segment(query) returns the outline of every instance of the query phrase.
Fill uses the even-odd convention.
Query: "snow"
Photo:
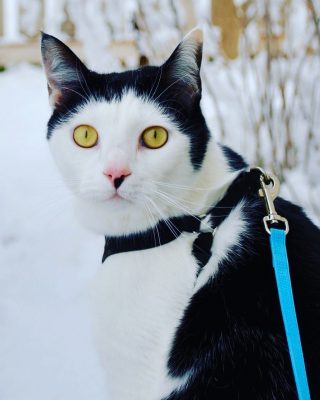
[[[49,111],[44,77],[39,68],[23,65],[0,74],[0,99],[1,119],[0,142],[0,307],[0,400],[7,400],[68,400],[105,399],[103,374],[93,343],[90,321],[85,294],[87,285],[100,264],[104,239],[92,235],[82,229],[73,217],[71,197],[62,183],[49,154],[45,137],[45,128]]]

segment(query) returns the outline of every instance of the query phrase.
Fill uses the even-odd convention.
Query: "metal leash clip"
[[[288,220],[277,213],[274,205],[274,201],[278,195],[280,190],[280,181],[275,175],[271,174],[267,174],[263,169],[257,167],[252,169],[257,169],[261,172],[260,177],[260,183],[259,196],[264,198],[265,202],[266,208],[268,215],[263,218],[264,225],[267,232],[270,234],[270,228],[283,223],[285,230],[286,235],[289,231],[289,227]]]

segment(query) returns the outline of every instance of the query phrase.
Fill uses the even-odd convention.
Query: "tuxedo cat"
[[[200,107],[201,93],[200,69],[202,54],[202,32],[195,29],[182,41],[163,65],[146,67],[119,73],[99,74],[88,69],[67,46],[52,36],[43,33],[41,49],[47,78],[52,114],[48,124],[47,138],[55,161],[66,183],[74,194],[76,212],[85,226],[104,235],[106,239],[102,265],[95,279],[92,291],[94,328],[98,349],[105,371],[108,400],[294,400],[297,396],[279,304],[271,258],[268,236],[261,221],[266,212],[263,201],[258,194],[259,172],[249,172],[244,159],[229,148],[217,144],[207,126]],[[320,232],[299,207],[279,198],[275,203],[278,213],[288,219],[290,227],[287,243],[296,308],[312,399],[320,399]]]

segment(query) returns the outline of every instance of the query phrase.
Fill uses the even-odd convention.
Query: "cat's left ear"
[[[196,95],[197,94],[201,95],[201,86],[200,71],[202,58],[203,40],[203,34],[201,29],[196,28],[187,34],[177,47],[163,66],[166,70],[166,74],[170,76],[171,80],[186,84],[190,90],[190,94]]]
[[[66,45],[56,38],[45,33],[42,33],[41,42],[41,49],[42,59],[47,79],[50,103],[53,108],[58,104],[62,103],[64,95],[68,95],[72,90],[75,94],[76,86],[81,86],[81,81],[88,70],[76,55]]]

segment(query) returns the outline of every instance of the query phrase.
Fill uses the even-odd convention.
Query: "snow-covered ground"
[[[103,246],[103,238],[95,236],[83,230],[73,217],[71,196],[61,181],[50,156],[45,137],[45,127],[49,112],[45,78],[40,68],[26,65],[20,65],[0,74],[0,293],[0,400],[105,400],[103,374],[93,343],[85,293],[91,278],[100,264]],[[308,187],[303,175],[297,170],[286,175],[289,183],[283,193],[308,207],[308,199],[313,195],[316,205],[320,186]]]
[[[46,85],[42,72],[39,68],[25,65],[14,68],[0,75],[0,290],[0,400],[105,400],[103,375],[94,347],[86,304],[85,288],[101,262],[103,238],[91,235],[78,226],[72,214],[70,195],[61,182],[49,154],[45,137],[46,122],[49,114]]]

